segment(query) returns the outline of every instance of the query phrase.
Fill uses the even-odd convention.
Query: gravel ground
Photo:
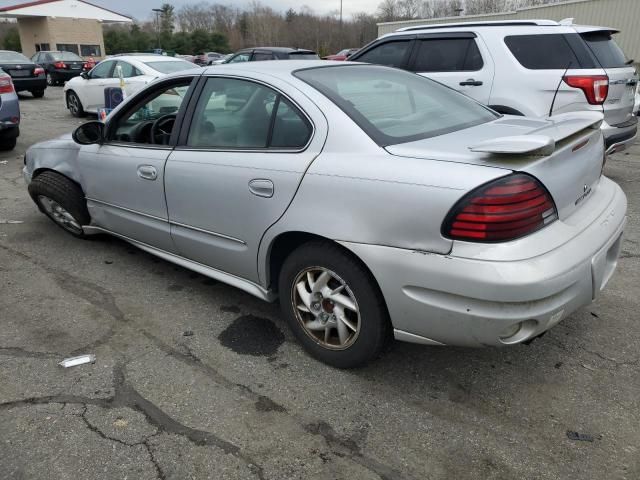
[[[17,149],[0,155],[0,474],[3,479],[400,479],[640,479],[640,319],[640,172],[640,144],[610,160],[605,172],[622,186],[629,198],[629,224],[617,273],[595,304],[580,310],[531,345],[500,349],[433,348],[395,343],[384,358],[361,370],[339,371],[314,361],[300,349],[283,323],[276,308],[238,290],[167,263],[113,238],[78,241],[52,224],[30,201],[21,176],[22,156],[28,145],[71,131],[79,123],[63,108],[61,88],[48,88],[44,99],[20,98],[24,121]],[[96,353],[97,363],[66,369],[56,366],[59,359],[79,353]],[[571,439],[568,431],[586,435],[589,441]]]

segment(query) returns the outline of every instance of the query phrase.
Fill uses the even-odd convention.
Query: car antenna
[[[555,91],[554,94],[549,111],[548,117],[552,116],[553,109],[557,95],[559,91],[559,89],[572,63],[572,61],[570,61],[563,73]]]

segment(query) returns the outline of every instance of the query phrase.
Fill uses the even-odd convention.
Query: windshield
[[[194,64],[186,61],[180,60],[173,61],[167,61],[145,62],[145,65],[161,73],[166,74],[194,68]]]
[[[32,63],[28,58],[21,54],[16,52],[4,51],[6,52],[0,52],[0,62],[17,63]]]
[[[61,51],[63,52],[57,52],[51,53],[52,56],[55,61],[83,61],[83,59],[75,53],[71,52]]]
[[[623,52],[613,39],[610,33],[606,31],[598,31],[594,32],[584,33],[581,35],[588,45],[602,67],[603,68],[618,68],[627,66],[627,60]]]
[[[298,71],[295,75],[321,92],[337,105],[377,143],[382,146],[404,143],[445,134],[464,129],[494,120],[498,115],[464,95],[424,77],[397,69],[379,66],[358,65],[335,67],[320,67]]]

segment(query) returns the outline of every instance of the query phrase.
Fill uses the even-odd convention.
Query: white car
[[[178,58],[155,55],[142,55],[140,56],[126,56],[109,58],[101,62],[89,72],[68,81],[64,88],[66,106],[74,117],[82,117],[86,112],[95,113],[105,106],[104,90],[109,87],[120,87],[120,71],[124,80],[124,90],[125,96],[131,95],[153,80],[178,71],[196,68],[194,64]]]

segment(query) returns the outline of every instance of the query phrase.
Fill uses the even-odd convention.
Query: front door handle
[[[459,85],[464,86],[479,86],[483,85],[483,82],[481,81],[477,81],[474,79],[468,79],[465,81],[463,81],[459,83]]]
[[[157,179],[157,172],[156,168],[150,165],[140,165],[137,170],[137,173],[140,178],[153,181]]]
[[[267,179],[254,179],[249,182],[249,189],[251,193],[257,196],[268,198],[272,197],[274,193],[274,185],[272,181]]]

